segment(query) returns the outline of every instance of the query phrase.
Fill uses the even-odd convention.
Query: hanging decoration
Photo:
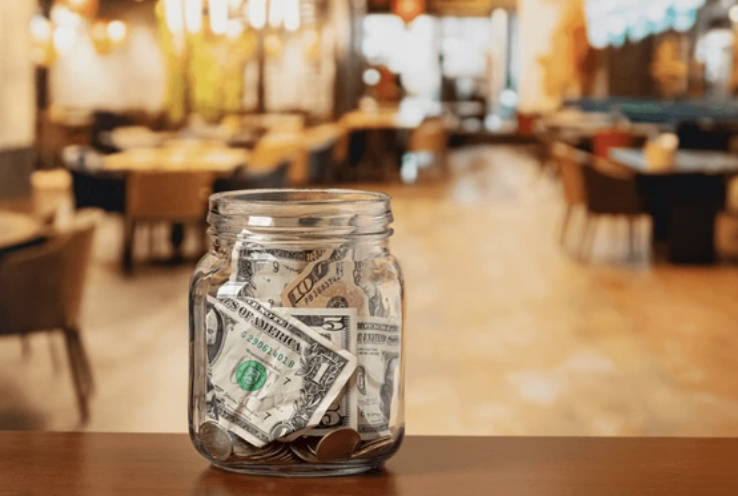
[[[586,0],[585,7],[587,22],[587,35],[590,45],[596,48],[603,48],[609,45],[618,47],[624,45],[626,41],[639,42],[650,35],[672,30],[683,32],[690,30],[695,24],[699,9],[705,4],[706,0]]]

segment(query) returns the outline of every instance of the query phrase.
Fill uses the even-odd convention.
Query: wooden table
[[[197,454],[185,434],[109,434],[0,432],[0,493],[11,495],[32,494],[61,496],[108,495],[163,496],[228,495],[325,496],[374,495],[461,496],[470,495],[565,496],[735,496],[738,492],[738,439],[548,438],[409,437],[396,457],[389,461],[385,472],[344,478],[290,479],[234,475],[212,468]]]
[[[697,264],[714,263],[716,258],[715,243],[715,224],[717,215],[725,206],[727,177],[738,173],[738,157],[726,152],[690,150],[677,150],[673,163],[670,167],[649,168],[643,149],[614,148],[609,151],[611,161],[638,175],[641,189],[644,193],[648,209],[653,219],[653,241],[666,243],[667,258],[674,263]]]
[[[177,171],[183,170],[196,171],[209,171],[222,174],[228,174],[238,167],[247,163],[249,153],[242,149],[237,149],[213,147],[185,147],[159,148],[145,148],[133,149],[105,156],[103,169],[114,171],[145,171],[154,170]]]
[[[42,229],[41,225],[31,216],[8,211],[0,210],[0,250],[4,250],[30,242],[40,237]]]

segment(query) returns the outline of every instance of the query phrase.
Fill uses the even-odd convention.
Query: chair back
[[[679,148],[682,149],[727,151],[730,149],[732,134],[729,129],[723,129],[693,121],[683,121],[678,124],[677,129],[677,135],[679,139]]]
[[[330,182],[333,178],[334,163],[333,162],[334,150],[337,140],[333,138],[311,149],[308,152],[308,178],[309,182],[318,184]]]
[[[73,190],[76,208],[100,208],[108,212],[119,213],[125,212],[126,182],[125,177],[120,173],[115,173],[99,171],[89,171],[77,169],[70,169]]]
[[[560,177],[565,200],[567,204],[572,206],[586,203],[586,192],[584,182],[582,158],[583,152],[577,150],[570,146],[560,142],[555,142],[552,147],[552,155],[558,164]]]
[[[45,243],[5,255],[0,261],[0,334],[19,334],[37,331],[45,331],[78,326],[84,286],[90,259],[95,227],[100,211],[87,209],[77,212],[70,230],[53,234]]]
[[[610,215],[636,215],[645,213],[644,204],[636,179],[633,175],[621,169],[604,159],[600,159],[589,155],[587,159],[587,165],[583,168],[587,208],[591,213]]]
[[[440,154],[444,153],[447,149],[448,141],[448,134],[442,119],[438,118],[432,118],[424,121],[412,132],[409,145],[409,150],[414,152],[419,151]]]
[[[288,175],[290,166],[290,160],[284,160],[270,171],[266,171],[255,173],[242,172],[232,176],[234,177],[217,179],[214,183],[213,188],[214,193],[237,190],[254,189],[283,188],[287,186]]]
[[[214,176],[210,172],[178,170],[180,171],[141,171],[131,172],[128,176],[126,190],[126,217],[138,220],[158,220],[176,222],[184,222],[201,220],[205,218],[208,198],[211,192]]]
[[[610,148],[623,147],[630,147],[634,146],[635,136],[630,132],[624,130],[612,129],[597,132],[593,135],[592,140],[593,153],[596,157],[608,159]]]

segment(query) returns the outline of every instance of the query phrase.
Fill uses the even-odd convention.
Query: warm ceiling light
[[[164,15],[167,27],[172,34],[180,34],[184,29],[184,21],[182,0],[163,0],[164,4]]]
[[[55,50],[60,54],[66,54],[70,52],[74,46],[77,38],[76,31],[72,28],[68,26],[57,26],[53,32],[53,45]]]
[[[269,26],[273,28],[279,28],[282,24],[284,16],[285,3],[284,0],[269,0]]]
[[[738,23],[738,5],[735,5],[730,8],[729,12],[729,16],[730,20],[734,23]]]
[[[246,7],[246,12],[250,26],[255,29],[262,29],[265,27],[267,18],[267,0],[248,0]]]
[[[235,40],[239,38],[243,34],[244,30],[243,24],[239,21],[235,19],[231,19],[227,22],[226,29],[226,37],[231,40]]]
[[[188,32],[194,34],[200,32],[202,28],[203,6],[202,0],[184,0],[184,23]]]
[[[54,5],[50,11],[50,20],[57,26],[63,26],[75,28],[79,25],[81,20],[79,16],[63,5]]]
[[[208,0],[208,13],[210,21],[210,26],[212,33],[220,35],[225,33],[227,28],[228,16],[228,5],[226,0]]]
[[[287,31],[293,32],[299,29],[300,25],[300,0],[285,0],[284,26]]]
[[[48,19],[41,15],[35,15],[30,22],[30,32],[33,42],[40,44],[44,44],[48,43],[52,35],[52,26]]]
[[[113,44],[120,44],[126,39],[127,33],[127,27],[125,23],[119,20],[114,20],[107,24],[107,28],[106,29],[108,37]]]

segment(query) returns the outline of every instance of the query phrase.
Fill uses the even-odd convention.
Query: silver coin
[[[319,461],[315,455],[309,450],[304,442],[296,441],[291,444],[290,448],[293,454],[297,456],[300,459],[308,463],[319,463]]]
[[[233,455],[240,458],[248,458],[255,454],[259,453],[260,449],[244,441],[239,438],[233,439]]]
[[[216,422],[209,421],[200,425],[198,438],[202,446],[214,459],[223,461],[228,459],[231,455],[233,447],[231,437],[228,431]]]
[[[281,454],[284,450],[288,449],[286,444],[280,443],[272,442],[261,448],[260,451],[250,456],[249,459],[253,461],[267,461],[271,459],[275,458]]]

